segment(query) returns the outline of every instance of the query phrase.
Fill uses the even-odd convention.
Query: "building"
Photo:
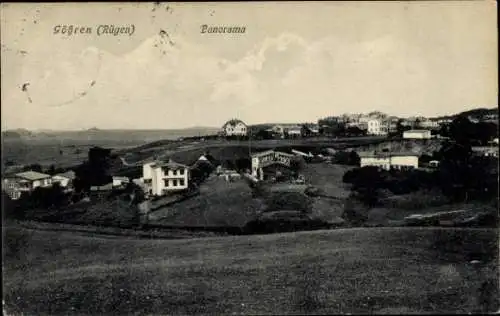
[[[439,129],[439,124],[437,120],[429,119],[425,119],[421,121],[420,120],[419,126],[424,129],[435,130],[435,129]]]
[[[384,122],[384,123],[387,127],[388,133],[393,133],[397,132],[398,128],[398,126],[399,118],[395,116],[391,116],[387,118],[386,118]]]
[[[370,119],[366,122],[367,124],[367,134],[372,135],[379,135],[379,136],[388,134],[388,125],[384,122],[382,120],[376,119]]]
[[[271,128],[271,132],[275,135],[276,135],[280,138],[284,138],[285,136],[285,127],[281,125],[275,125]]]
[[[291,166],[291,162],[295,155],[277,151],[271,150],[262,152],[251,154],[251,165],[252,163],[251,175],[256,178],[260,180],[264,180],[264,172],[265,171],[262,169],[274,164],[280,164],[285,166],[289,168]]]
[[[407,169],[413,169],[418,168],[419,164],[419,158],[418,154],[407,152],[408,153],[402,152],[397,153],[393,152],[359,152],[358,154],[360,157],[360,167],[375,166],[387,170],[394,169],[398,169],[402,170]]]
[[[453,120],[450,118],[439,118],[438,120],[437,118],[438,125],[441,126],[447,125],[451,124]]]
[[[113,176],[112,179],[112,186],[115,187],[121,187],[127,185],[130,181],[131,180],[127,177],[121,176]]]
[[[473,154],[480,156],[491,157],[498,157],[499,149],[497,146],[474,146],[470,149],[472,149]]]
[[[302,134],[302,128],[299,126],[293,126],[286,129],[286,135],[287,133],[288,137],[293,138],[300,137]]]
[[[160,162],[156,161],[147,163],[143,165],[143,182],[146,189],[147,193],[158,196],[164,195],[169,192],[184,190],[188,188],[189,180],[189,167],[185,165],[177,163],[171,160],[167,162]]]
[[[403,138],[406,139],[431,139],[431,131],[429,130],[409,130],[403,132]]]
[[[223,125],[222,130],[222,134],[225,136],[247,136],[249,131],[248,130],[248,126],[242,121],[237,119],[233,119],[228,121]]]
[[[57,174],[52,177],[52,183],[59,183],[60,186],[66,189],[70,190],[76,177],[76,175],[74,171],[71,170],[66,172]]]
[[[17,173],[13,175],[5,177],[3,181],[3,188],[8,195],[13,199],[18,199],[23,192],[31,192],[38,187],[50,187],[52,184],[52,178],[50,175],[37,172],[33,171],[27,171],[25,172]]]

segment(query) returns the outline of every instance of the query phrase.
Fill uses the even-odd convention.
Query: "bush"
[[[267,198],[266,203],[267,205],[266,212],[273,211],[289,210],[293,210],[305,212],[310,212],[312,207],[311,199],[304,194],[295,192],[281,192],[272,194]]]
[[[340,152],[336,152],[333,158],[333,162],[338,164],[347,165],[359,165],[360,161],[360,158],[358,154],[354,151],[347,152],[345,151],[338,151]]]

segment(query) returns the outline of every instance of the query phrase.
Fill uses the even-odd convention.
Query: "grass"
[[[227,182],[220,178],[212,177],[200,186],[200,195],[191,198],[187,200],[156,211],[150,214],[150,223],[154,224],[188,226],[244,226],[246,222],[254,219],[262,206],[260,201],[252,197],[252,192],[248,185],[244,180],[240,180],[233,182]]]
[[[108,239],[83,237],[67,232],[46,232],[8,227],[5,231],[6,244],[11,245],[5,253],[4,270],[4,297],[9,315],[22,313],[39,315],[86,314],[294,314],[383,313],[389,311],[425,313],[462,313],[483,311],[480,289],[487,279],[496,277],[498,243],[497,230],[429,229],[410,228],[386,229],[356,229],[268,235],[164,241],[160,240]],[[479,253],[483,254],[482,260],[491,262],[475,268],[468,263]],[[488,310],[496,310],[496,306],[491,305]]]

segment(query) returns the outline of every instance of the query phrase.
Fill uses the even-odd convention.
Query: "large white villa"
[[[164,195],[169,192],[187,189],[189,184],[189,167],[185,165],[177,163],[171,160],[167,162],[156,161],[148,162],[143,165],[143,176],[142,181],[147,193],[158,196]]]
[[[223,135],[228,136],[246,136],[248,133],[248,128],[246,124],[242,121],[237,119],[233,119],[228,121],[223,125],[222,130]]]

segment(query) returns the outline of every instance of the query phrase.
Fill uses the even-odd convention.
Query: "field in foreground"
[[[45,232],[13,227],[4,227],[4,297],[8,314],[120,314],[215,314],[372,313],[462,313],[484,311],[484,306],[495,294],[492,289],[498,288],[498,283],[491,283],[489,292],[483,288],[486,280],[497,280],[498,231],[483,229],[403,228],[356,229],[269,235],[180,240],[152,240],[112,239],[85,237],[66,232]],[[479,260],[483,264],[473,265],[471,260]],[[497,310],[497,306],[490,302],[490,310]]]

